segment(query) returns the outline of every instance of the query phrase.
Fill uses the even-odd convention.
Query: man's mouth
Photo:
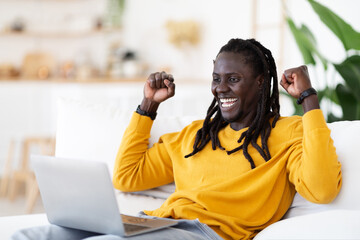
[[[220,98],[221,106],[223,108],[228,108],[235,104],[238,99],[236,98]]]

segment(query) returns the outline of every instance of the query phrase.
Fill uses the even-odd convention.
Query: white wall
[[[174,73],[180,77],[190,77],[195,76],[202,79],[211,77],[212,62],[220,47],[233,37],[247,38],[251,37],[251,10],[252,4],[251,0],[174,0],[170,1],[158,0],[128,0],[127,10],[124,21],[125,25],[123,41],[126,46],[139,49],[143,57],[153,64],[154,68],[168,63],[172,64]],[[306,0],[286,0],[286,4],[291,15],[297,24],[304,23],[312,30],[318,40],[320,50],[333,61],[341,61],[344,54],[342,47],[337,39],[327,30],[313,11]],[[180,50],[168,44],[166,38],[165,22],[169,19],[180,20],[193,19],[201,23],[203,36],[199,47]],[[337,13],[352,25],[356,29],[360,31],[360,17],[358,13],[360,2],[355,0],[325,0],[319,1]],[[281,17],[280,0],[259,0],[258,7],[259,22],[264,25],[271,23],[278,23]],[[291,35],[287,29],[285,36],[285,44],[284,67],[288,68],[302,64],[302,59]],[[279,58],[279,33],[277,29],[271,29],[260,32],[259,39],[265,46],[272,50],[275,57]]]
[[[143,0],[128,1],[127,12],[125,16],[124,43],[132,47],[141,49],[142,56],[151,64],[153,69],[169,64],[171,66],[175,76],[179,78],[191,78],[210,79],[212,70],[212,61],[215,57],[220,47],[226,43],[230,38],[239,36],[246,37],[250,37],[250,5],[248,0],[227,0],[223,1],[213,0],[199,0],[195,1],[187,0],[174,0],[170,1],[156,0],[149,1]],[[194,20],[200,23],[202,33],[200,45],[196,47],[190,46],[184,49],[178,49],[167,42],[167,33],[165,27],[166,20],[187,20],[189,19]]]

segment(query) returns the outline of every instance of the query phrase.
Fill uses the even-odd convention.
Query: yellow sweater
[[[159,217],[168,217],[178,219],[198,219],[209,226],[221,236],[226,239],[245,239],[252,238],[261,230],[267,226],[281,219],[291,204],[296,191],[310,201],[317,203],[329,203],[335,198],[341,187],[341,165],[338,161],[335,148],[321,110],[313,110],[300,117],[281,117],[272,131],[268,140],[271,159],[266,163],[254,147],[250,145],[248,150],[254,161],[256,168],[251,170],[250,164],[241,151],[229,155],[223,150],[217,149],[213,150],[210,143],[202,150],[192,157],[184,158],[192,149],[196,133],[202,126],[203,120],[196,121],[186,127],[182,131],[163,135],[153,147],[148,148],[148,141],[153,121],[148,117],[140,116],[137,112],[133,114],[130,124],[125,132],[120,146],[115,165],[113,182],[115,187],[123,191],[139,191],[163,185],[175,181],[176,191],[165,202],[160,208],[152,211],[145,211],[146,214]],[[238,146],[237,140],[245,129],[234,131],[229,125],[219,132],[219,138],[221,143],[227,150],[231,150]]]

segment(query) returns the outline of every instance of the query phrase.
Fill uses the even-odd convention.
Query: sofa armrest
[[[304,240],[309,239],[337,239],[360,239],[360,211],[356,210],[330,210],[317,213],[294,217],[282,220],[271,225],[266,228],[257,235],[253,240],[264,240],[275,239],[279,240],[284,239],[288,240],[291,239],[300,239]]]

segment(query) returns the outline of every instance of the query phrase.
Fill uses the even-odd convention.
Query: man
[[[319,106],[316,91],[312,88],[306,66],[285,70],[280,83],[289,94],[298,99],[304,110],[305,116],[281,118],[279,114],[279,99],[276,67],[270,51],[254,40],[232,39],[221,49],[214,62],[212,89],[214,99],[204,120],[194,122],[179,132],[164,135],[152,148],[148,149],[147,145],[151,127],[157,109],[161,103],[174,95],[175,87],[173,76],[164,72],[151,74],[144,87],[144,98],[124,135],[117,157],[113,182],[116,188],[125,191],[139,191],[175,181],[176,190],[159,209],[152,211],[145,211],[146,215],[178,219],[199,219],[222,237],[228,239],[245,239],[254,237],[258,232],[270,224],[280,220],[289,207],[296,191],[312,202],[327,203],[333,200],[339,191],[341,184],[341,169],[330,134]]]

